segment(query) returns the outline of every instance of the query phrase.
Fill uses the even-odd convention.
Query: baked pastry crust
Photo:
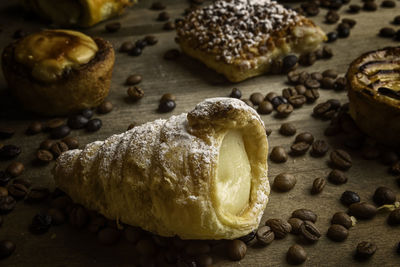
[[[32,77],[30,68],[15,59],[15,50],[18,44],[21,40],[16,41],[5,48],[2,57],[2,65],[4,76],[12,93],[19,101],[25,109],[47,116],[53,116],[64,115],[82,110],[82,109],[95,107],[102,103],[105,98],[108,94],[111,81],[111,76],[115,58],[113,47],[109,42],[99,38],[93,38],[98,47],[98,50],[93,58],[88,63],[80,65],[78,68],[73,68],[63,72],[62,77],[52,82],[47,82],[39,81]]]
[[[56,0],[58,1],[50,0],[20,0],[27,11],[32,11],[44,19],[49,20],[61,26],[66,26],[89,27],[94,25],[100,22],[122,14],[127,7],[137,2],[137,0]]]
[[[112,136],[104,141],[99,141],[89,144],[82,150],[73,150],[65,152],[58,158],[54,171],[54,178],[57,186],[68,194],[74,201],[99,212],[109,219],[114,219],[165,236],[177,235],[184,239],[233,239],[247,234],[257,228],[266,205],[270,189],[267,174],[267,157],[268,145],[264,125],[258,114],[240,100],[229,98],[213,98],[200,103],[191,112],[172,117],[167,120],[157,120],[134,128],[124,133]],[[250,188],[245,205],[239,212],[228,209],[224,199],[238,189],[233,198],[242,193],[233,177],[220,177],[218,174],[221,167],[221,147],[229,131],[238,131],[241,135],[251,169],[250,182]],[[227,187],[221,191],[221,185]],[[239,156],[235,154],[229,156],[234,157]]]
[[[387,145],[396,146],[400,145],[400,66],[400,47],[391,47],[365,53],[351,63],[347,73],[348,91],[350,114],[360,129],[368,135],[374,138],[379,142]]]
[[[229,80],[233,82],[239,82],[248,78],[260,75],[271,71],[273,61],[280,59],[291,53],[303,54],[315,50],[326,38],[324,32],[310,20],[298,14],[294,11],[287,9],[273,1],[265,0],[232,0],[228,1],[216,1],[205,8],[193,11],[177,24],[177,40],[183,52],[190,56],[199,60],[212,69],[222,74]]]

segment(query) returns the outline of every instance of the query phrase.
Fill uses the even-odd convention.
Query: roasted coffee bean
[[[399,157],[395,152],[391,151],[386,151],[381,154],[381,160],[383,164],[387,165],[391,165],[398,161],[399,159]]]
[[[275,235],[274,233],[269,226],[262,226],[257,230],[256,235],[257,240],[258,244],[260,244],[264,246],[268,245],[274,241]]]
[[[314,72],[312,73],[311,74],[311,80],[315,80],[319,82],[321,81],[323,77],[321,73],[319,72]]]
[[[304,221],[310,221],[314,223],[315,223],[317,219],[317,215],[312,211],[307,209],[299,209],[294,211],[293,210],[291,217],[296,218],[298,218]]]
[[[142,49],[142,50],[146,47],[147,43],[145,40],[140,39],[135,42],[135,47]]]
[[[310,53],[301,54],[299,58],[299,64],[303,66],[310,66],[314,64],[317,59],[316,56],[316,54],[312,52],[308,52]]]
[[[10,184],[12,185],[8,186],[8,193],[17,200],[22,199],[27,195],[28,190],[24,185],[20,184]]]
[[[15,243],[9,240],[1,240],[0,243],[0,259],[3,259],[8,257],[15,251],[16,247]]]
[[[248,244],[252,241],[253,241],[256,236],[257,231],[255,230],[252,231],[248,234],[239,238],[239,240],[243,241],[244,243]]]
[[[342,226],[348,229],[353,226],[353,222],[351,219],[349,215],[343,212],[338,212],[334,214],[331,220],[331,224],[341,225]]]
[[[60,139],[65,137],[70,134],[71,130],[71,128],[66,125],[62,125],[62,126],[57,127],[51,130],[51,138],[54,139]],[[85,119],[83,120],[88,120],[82,116],[78,115],[83,118]]]
[[[164,55],[164,59],[169,60],[176,60],[180,55],[180,51],[176,49],[171,49],[167,51],[166,52]]]
[[[376,11],[377,9],[377,4],[373,1],[372,0],[364,2],[363,9],[367,11]]]
[[[399,175],[400,173],[400,161],[395,162],[394,165],[393,163],[389,169],[389,172],[394,175]]]
[[[119,52],[124,53],[131,51],[134,47],[135,47],[133,42],[129,41],[126,41],[122,43],[119,49]]]
[[[291,226],[292,228],[291,233],[294,234],[300,234],[300,228],[302,223],[303,225],[303,220],[302,220],[298,218],[290,218],[288,221],[288,222]]]
[[[315,140],[317,141],[313,142],[312,147],[310,154],[314,157],[321,157],[325,155],[328,151],[329,150],[329,146],[327,142],[323,140]]]
[[[140,56],[142,53],[142,48],[136,46],[127,53],[131,56]]]
[[[66,220],[66,216],[65,215],[61,210],[54,208],[50,208],[47,212],[48,215],[51,216],[52,220],[51,220],[53,225],[59,225],[63,224]]]
[[[270,158],[273,162],[278,163],[283,163],[287,161],[288,157],[288,156],[284,148],[280,146],[274,146],[270,154]]]
[[[207,267],[212,266],[213,261],[212,257],[206,254],[201,254],[203,255],[198,255],[195,257],[196,267]]]
[[[89,119],[82,115],[78,114],[79,115],[74,115],[69,117],[67,122],[68,126],[72,129],[81,129],[85,127],[89,120]],[[67,130],[67,128],[66,128],[63,130]],[[59,126],[62,127],[66,127],[64,126]],[[60,137],[58,138],[63,138],[61,137]],[[56,129],[58,129],[57,127]]]
[[[331,69],[328,69],[323,72],[322,73],[323,77],[326,77],[336,79],[338,75],[338,74],[335,70]]]
[[[148,45],[155,45],[158,41],[157,37],[156,37],[152,35],[149,35],[144,38],[144,39]]]
[[[8,173],[13,177],[16,177],[22,174],[25,168],[23,164],[20,162],[13,162],[7,166],[6,171]]]
[[[73,207],[72,208],[69,214],[69,221],[72,226],[78,228],[78,229],[82,229],[88,222],[89,217],[87,212],[86,209],[78,205],[77,205]]]
[[[329,228],[327,234],[328,237],[332,240],[336,242],[341,242],[347,239],[348,235],[349,234],[348,229],[341,225],[337,224],[332,224]]]
[[[343,23],[339,24],[339,26],[342,25],[347,25],[347,27],[338,27],[337,31],[338,33],[338,37],[341,38],[347,38],[350,34],[350,27],[346,24],[341,24]]]
[[[269,136],[271,136],[269,135],[273,132],[272,131],[271,129],[266,129],[266,135]]]
[[[371,219],[375,216],[377,212],[377,208],[375,206],[365,202],[362,202],[358,203],[354,203],[349,206],[349,214],[357,218],[358,219]]]
[[[0,213],[7,213],[11,211],[15,208],[16,204],[16,200],[11,196],[10,195],[0,198]]]
[[[8,183],[13,177],[7,172],[3,171],[0,170],[0,186],[6,186]]]
[[[303,247],[297,244],[293,244],[288,250],[288,251],[286,255],[287,262],[290,264],[297,265],[301,264],[305,262],[307,258],[307,254]]]
[[[294,143],[304,142],[311,145],[314,141],[314,137],[311,133],[307,132],[303,132],[299,134],[298,134],[295,139]]]
[[[395,36],[396,32],[396,30],[390,27],[383,27],[385,28],[381,28],[379,32],[379,36],[386,38],[391,38]]]
[[[97,112],[100,114],[106,114],[112,111],[113,109],[113,104],[109,101],[105,101],[101,103],[97,108]]]
[[[315,52],[317,59],[323,59],[323,49],[321,48],[317,48],[317,50],[315,50]],[[316,79],[319,81],[320,81],[320,79]]]
[[[159,13],[157,20],[162,21],[166,21],[170,19],[170,17],[169,13],[164,11],[164,12]]]
[[[283,69],[282,71],[283,65],[283,61],[280,59],[276,59],[272,61],[271,66],[271,73],[274,74],[279,74],[283,73]]]
[[[287,234],[291,232],[292,228],[290,224],[287,222],[283,220],[279,219],[270,219],[266,221],[265,225],[270,227],[271,229],[274,233],[276,239],[282,239],[287,236]]]
[[[286,192],[291,190],[295,185],[297,181],[297,179],[292,174],[286,173],[281,173],[276,176],[273,183],[273,187],[274,189],[282,192]]]
[[[295,88],[291,87],[290,88],[286,88],[282,90],[282,96],[287,99],[288,99],[292,96],[298,95],[297,94],[297,90],[296,92]]]
[[[304,85],[307,80],[310,79],[310,74],[308,73],[309,72],[303,71],[299,73],[299,78],[298,83]]]
[[[48,139],[43,141],[40,144],[40,149],[49,150],[51,149],[51,147],[56,141]]]
[[[8,191],[6,187],[0,186],[0,198],[2,198],[8,196]]]
[[[367,259],[371,257],[376,251],[377,250],[377,246],[371,242],[363,241],[358,244],[356,250],[356,257],[362,259]]]
[[[93,110],[88,108],[89,109],[85,109],[80,112],[80,114],[87,118],[88,119],[90,119],[93,115],[94,114]]]
[[[340,149],[335,149],[337,150],[333,150],[330,155],[331,164],[335,167],[341,170],[348,170],[352,165],[352,160],[350,155],[345,151]]]
[[[67,145],[70,150],[75,149],[79,147],[79,142],[77,138],[75,137],[67,137],[63,139],[62,138],[62,142],[63,142]]]
[[[135,85],[139,84],[142,80],[142,76],[137,74],[132,74],[134,75],[130,75],[127,79],[125,83],[127,85]]]
[[[313,103],[318,99],[320,95],[318,91],[318,89],[307,89],[305,93],[304,94],[304,95],[309,103]]]
[[[194,241],[193,242],[189,242],[189,244],[185,247],[185,251],[187,255],[191,255],[191,256],[203,254],[209,253],[211,249],[209,244],[205,243],[207,242],[196,241],[198,242]]]
[[[328,111],[332,110],[332,104],[327,101],[322,103],[321,103],[317,105],[313,108],[313,114],[315,117],[319,117],[319,118],[323,117],[325,113],[330,112]]]
[[[51,162],[54,158],[52,153],[51,152],[47,150],[39,149],[36,153],[36,159],[41,163],[47,163]]]
[[[341,91],[346,89],[346,85],[347,81],[345,77],[340,77],[338,78],[337,78],[334,84],[334,85],[333,89],[337,91]]]
[[[109,23],[105,25],[105,28],[107,32],[112,33],[119,31],[121,27],[121,23],[119,22],[111,22],[113,23]]]
[[[346,183],[348,179],[345,174],[342,171],[335,169],[331,171],[328,176],[328,180],[332,183],[336,185],[340,185]]]
[[[377,205],[382,206],[380,205],[390,204],[394,203],[396,200],[396,194],[394,191],[387,187],[382,186],[377,188],[373,196],[373,200]]]
[[[356,192],[350,191],[344,191],[340,199],[341,203],[347,206],[351,205],[351,204],[360,202],[360,198],[358,194]]]
[[[334,42],[338,39],[338,35],[336,31],[332,31],[334,32],[329,32],[327,35],[328,40],[326,41],[329,43]]]
[[[400,208],[398,208],[392,211],[391,212],[388,217],[388,223],[391,225],[400,225]]]
[[[41,122],[35,121],[31,123],[28,127],[26,131],[26,134],[30,135],[34,135],[39,133],[41,132],[43,128],[43,124]]]
[[[167,101],[160,102],[159,104],[158,111],[162,113],[164,113],[172,111],[176,106],[176,105],[175,101],[171,100],[167,100]]]
[[[94,119],[89,120],[89,121],[86,126],[86,128],[85,126],[86,131],[93,132],[100,130],[100,129],[102,126],[102,121],[99,119],[96,118]]]
[[[14,158],[18,156],[21,152],[21,148],[17,146],[13,145],[4,145],[4,146],[0,148],[0,160],[9,160]]]
[[[322,192],[326,184],[326,183],[325,179],[320,177],[321,178],[316,178],[313,182],[313,184],[311,190],[311,194],[318,194]]]
[[[381,6],[385,8],[392,8],[396,6],[395,2],[391,0],[384,0],[383,2],[382,0]]]
[[[58,141],[51,146],[50,150],[54,157],[57,158],[64,152],[68,150],[68,147],[64,142]]]
[[[342,23],[348,24],[350,27],[351,28],[353,28],[356,24],[357,23],[356,20],[347,18],[343,18],[345,19],[342,19]]]
[[[137,101],[144,97],[144,92],[140,87],[136,86],[132,86],[127,89],[127,93],[130,99],[134,101]]]
[[[349,7],[348,12],[351,13],[357,13],[361,10],[361,6],[359,5],[349,5]]]
[[[290,123],[283,123],[280,128],[279,131],[279,133],[285,136],[291,136],[295,134],[297,130],[294,124]]]
[[[174,30],[176,27],[174,22],[170,21],[166,22],[163,26],[163,29],[166,30]]]
[[[27,202],[34,203],[40,202],[45,200],[49,197],[50,193],[50,191],[49,189],[45,187],[38,186],[33,188],[32,188],[28,194],[26,200]]]
[[[56,118],[57,119],[52,119],[48,121],[44,124],[44,129],[47,131],[51,131],[51,130],[61,126],[64,125],[65,125],[65,123],[64,119]]]
[[[288,100],[291,105],[295,108],[299,108],[303,106],[306,103],[307,99],[305,96],[301,95],[296,95],[294,96],[290,96]]]
[[[290,115],[293,111],[293,106],[290,104],[281,104],[276,108],[277,112],[277,116],[282,117],[286,117]]]
[[[176,101],[176,96],[170,93],[165,93],[167,94],[163,94],[160,100],[160,102],[170,101],[173,100],[171,101]]]
[[[32,184],[30,180],[25,178],[17,178],[13,180],[12,183],[15,184],[20,184],[25,186],[26,188],[30,188]]]
[[[250,97],[250,101],[255,105],[259,105],[264,99],[264,98],[263,94],[262,94],[258,92],[251,94]]]
[[[398,25],[400,25],[400,15],[396,16],[393,20],[393,24]]]
[[[302,225],[300,227],[300,233],[304,238],[306,240],[310,242],[314,242],[318,241],[321,236],[321,234],[320,232],[312,222],[308,221],[304,221]]]
[[[328,59],[332,57],[333,56],[333,52],[331,48],[327,46],[324,46],[323,49],[323,58]]]
[[[336,11],[330,10],[329,10],[325,16],[325,22],[329,24],[333,24],[339,21],[340,17],[338,13]]]
[[[241,241],[236,239],[237,240],[232,240],[228,241],[227,246],[227,253],[229,258],[234,261],[239,261],[245,257],[247,251],[247,247],[245,243]]]
[[[47,232],[51,226],[52,220],[51,216],[46,213],[45,213],[42,212],[37,214],[33,217],[32,222],[29,228],[30,232],[37,235],[43,234]]]
[[[278,96],[278,94],[274,92],[269,92],[266,96],[264,100],[267,100],[271,102],[273,101],[271,100]]]
[[[4,126],[0,126],[0,139],[6,139],[10,138],[14,135],[15,131],[13,128],[8,127]]]
[[[288,72],[293,70],[296,69],[297,65],[298,59],[296,55],[287,55],[289,56],[285,56],[282,61],[282,70],[284,73],[288,73]]]
[[[242,92],[237,88],[233,88],[229,96],[233,98],[240,99],[242,96]]]
[[[273,106],[269,101],[263,100],[259,105],[257,109],[257,112],[260,114],[270,114],[273,110]]]
[[[286,104],[288,103],[287,99],[281,96],[277,96],[271,99],[273,100],[270,101],[274,107],[275,108],[276,108],[280,105],[282,104]]]
[[[287,76],[288,80],[291,84],[298,84],[300,76],[298,72],[294,70],[289,72],[288,72]]]
[[[111,245],[117,243],[120,237],[120,233],[118,230],[113,228],[108,227],[103,229],[102,229],[98,232],[97,237],[98,242],[103,245]]]

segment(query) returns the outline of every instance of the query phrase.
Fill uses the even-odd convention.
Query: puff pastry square
[[[290,53],[296,53],[301,54],[315,50],[326,38],[324,32],[310,20],[286,8],[274,1],[266,0],[219,0],[203,8],[191,12],[181,21],[177,23],[177,40],[183,52],[190,56],[199,60],[212,69],[224,75],[229,81],[238,82],[254,76],[269,72],[273,61],[281,58]]]

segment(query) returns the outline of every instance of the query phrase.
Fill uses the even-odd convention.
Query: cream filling
[[[248,205],[250,199],[251,181],[252,177],[250,164],[245,147],[242,135],[239,130],[230,130],[224,137],[220,147],[219,153],[218,166],[216,174],[216,195],[219,201],[220,206],[223,211],[236,215],[240,214]]]

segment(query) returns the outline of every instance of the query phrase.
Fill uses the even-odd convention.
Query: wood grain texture
[[[95,134],[88,134],[83,131],[74,131],[72,135],[77,136],[83,144],[125,131],[131,122],[145,122],[189,111],[200,101],[208,97],[227,96],[233,87],[238,87],[247,99],[252,92],[267,93],[273,91],[279,93],[287,86],[285,77],[280,75],[261,76],[238,84],[229,83],[221,76],[208,69],[203,65],[185,56],[181,56],[178,61],[165,61],[162,56],[166,50],[177,47],[174,41],[175,33],[162,30],[163,23],[155,21],[159,12],[149,10],[152,1],[142,1],[139,5],[132,7],[122,16],[113,20],[122,22],[123,27],[119,32],[111,34],[104,31],[105,22],[83,32],[110,40],[116,49],[123,41],[139,39],[148,34],[154,34],[160,39],[157,45],[146,48],[140,58],[117,53],[109,99],[116,107],[110,114],[98,116],[103,120],[103,128]],[[381,213],[371,221],[361,221],[351,229],[348,239],[342,243],[335,243],[325,237],[331,216],[336,212],[347,210],[339,202],[340,194],[347,189],[358,192],[363,200],[372,201],[372,194],[378,186],[387,186],[394,189],[399,200],[400,192],[393,177],[387,174],[387,168],[377,162],[363,160],[358,152],[351,152],[355,164],[347,173],[349,180],[346,185],[336,186],[328,183],[321,195],[313,196],[309,193],[313,180],[318,177],[326,177],[330,169],[327,164],[328,156],[321,159],[312,158],[308,155],[290,159],[284,164],[270,163],[270,182],[279,173],[285,171],[295,174],[298,181],[296,187],[288,193],[272,193],[270,202],[267,206],[262,222],[269,218],[288,219],[292,211],[298,208],[308,208],[319,214],[317,225],[324,234],[317,244],[304,246],[309,256],[304,266],[400,266],[400,256],[395,253],[395,246],[400,240],[400,227],[388,227],[385,221],[388,213]],[[52,228],[44,236],[34,236],[28,232],[28,226],[33,216],[37,211],[45,209],[44,205],[29,205],[19,201],[16,209],[4,218],[5,222],[0,229],[0,239],[10,239],[16,243],[17,249],[11,257],[0,262],[0,266],[118,266],[132,263],[137,256],[132,245],[122,241],[117,246],[107,247],[97,244],[95,236],[84,231],[78,231],[67,225]],[[355,15],[346,14],[346,6],[339,11],[342,17],[357,19],[357,23],[349,38],[339,40],[331,46],[335,54],[332,59],[319,61],[305,70],[312,72],[333,68],[343,75],[352,60],[362,53],[370,50],[399,44],[391,40],[377,37],[380,28],[390,24],[395,15],[399,15],[399,7],[391,9],[379,8],[377,12],[361,12]],[[34,152],[46,135],[27,136],[23,133],[32,119],[42,119],[23,112],[5,93],[5,80],[0,75],[0,124],[8,124],[18,131],[12,139],[0,141],[5,144],[20,144],[24,150],[18,159],[28,167],[22,177],[30,178],[35,185],[54,186],[50,172],[52,165],[41,168],[33,167],[31,163]],[[322,135],[328,123],[310,117],[314,105],[307,105],[283,120],[267,114],[261,117],[273,132],[269,138],[270,146],[281,145],[288,149],[294,137],[283,137],[277,131],[282,122],[293,122],[298,128],[298,132],[309,131],[319,139],[327,140],[333,148],[342,148],[340,138],[327,138]],[[216,266],[286,266],[285,256],[287,249],[298,240],[294,235],[275,242],[265,248],[250,248],[245,258],[239,262],[231,262],[221,257],[216,259]],[[24,20],[15,1],[0,1],[0,25],[3,30],[0,34],[0,50],[12,41],[12,33],[19,28],[32,32],[47,26],[34,20]],[[137,72],[144,77],[140,86],[145,90],[145,97],[136,104],[126,100],[126,87],[124,83],[127,76]],[[365,263],[358,263],[351,258],[359,241],[374,241],[379,248],[371,260]],[[177,96],[177,107],[172,113],[159,115],[156,111],[161,94],[169,92]],[[172,18],[178,18],[189,3],[184,0],[165,1]],[[318,103],[334,97],[346,103],[347,98],[344,92],[322,90]],[[324,24],[323,17],[327,11],[322,9],[320,14],[313,19],[328,33],[336,26]],[[10,162],[0,162],[0,169],[4,169]],[[351,4],[362,4],[361,0],[353,0]],[[378,6],[382,0],[377,0]]]

